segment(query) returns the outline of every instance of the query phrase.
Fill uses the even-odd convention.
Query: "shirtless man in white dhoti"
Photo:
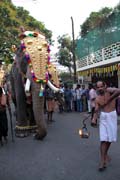
[[[92,121],[92,123],[96,123],[96,120],[98,116],[98,112],[100,111],[99,131],[100,137],[100,148],[101,158],[100,162],[99,171],[101,171],[105,170],[108,159],[108,151],[112,142],[115,142],[117,138],[117,115],[115,105],[116,99],[120,94],[120,89],[116,88],[107,88],[105,83],[101,81],[98,81],[97,84],[97,96],[95,102],[95,112]]]

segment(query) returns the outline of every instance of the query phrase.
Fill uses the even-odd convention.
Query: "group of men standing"
[[[64,94],[65,106],[65,111],[70,112],[68,111],[72,111],[83,112],[88,111],[88,113],[93,113],[94,108],[95,106],[94,101],[96,97],[96,92],[94,87],[92,83],[90,84],[89,84],[87,88],[83,85],[77,84],[75,88],[72,88],[66,85],[65,87],[64,85],[63,96]]]

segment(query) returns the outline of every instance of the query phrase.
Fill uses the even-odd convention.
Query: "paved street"
[[[3,147],[0,147],[0,180],[62,180],[104,180],[102,179],[111,180],[118,180],[120,177],[120,125],[118,125],[118,142],[111,145],[110,154],[112,160],[107,168],[104,172],[98,172],[99,154],[99,145],[98,128],[94,128],[90,127],[90,123],[88,119],[87,126],[90,132],[90,137],[87,139],[81,139],[78,134],[78,130],[82,125],[82,120],[85,116],[86,112],[81,114],[76,112],[71,113],[65,113],[61,114],[57,113],[54,114],[54,118],[56,121],[48,126],[48,134],[46,138],[42,141],[38,141],[33,139],[33,135],[23,139],[15,138],[15,143],[11,142],[11,135],[9,131],[9,139],[8,144]]]

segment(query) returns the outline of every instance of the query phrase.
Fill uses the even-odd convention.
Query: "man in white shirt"
[[[78,112],[82,112],[82,101],[81,97],[82,93],[81,85],[78,84],[76,90],[76,96],[77,106],[77,110]]]
[[[90,91],[89,92],[90,101],[91,111],[91,119],[92,119],[94,114],[95,108],[95,101],[97,94],[96,93],[95,86],[93,84],[89,84]],[[92,122],[91,125],[93,125]],[[95,124],[94,125],[95,127]]]

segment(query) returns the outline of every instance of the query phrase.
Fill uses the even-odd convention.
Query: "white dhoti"
[[[117,115],[116,111],[111,111],[113,112],[101,112],[100,115],[100,122],[99,129],[100,137],[100,141],[115,142],[117,139]]]

